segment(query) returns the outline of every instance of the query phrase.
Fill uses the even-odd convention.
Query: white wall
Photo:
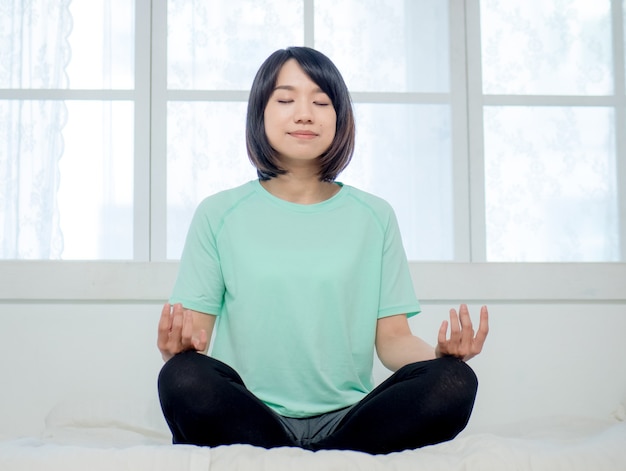
[[[470,362],[480,377],[479,395],[469,429],[480,430],[494,425],[549,415],[578,415],[608,418],[626,393],[626,299],[626,265],[569,265],[560,274],[554,266],[442,264],[412,264],[417,293],[422,300],[423,313],[410,320],[415,333],[434,343],[440,322],[461,299],[469,302],[471,312],[477,314],[481,303],[490,306],[491,332],[483,354]],[[156,377],[162,362],[156,347],[156,327],[162,302],[168,295],[177,265],[119,263],[96,265],[81,263],[17,262],[1,264],[0,278],[0,436],[19,436],[40,432],[47,412],[60,401],[80,397],[120,397],[143,398],[156,404]],[[378,365],[374,375],[380,380],[389,373]]]
[[[496,302],[490,305],[490,334],[483,353],[470,362],[480,378],[479,392],[470,428],[478,430],[497,424],[502,424],[551,415],[572,415],[609,418],[626,394],[626,304],[558,303],[551,304],[529,303],[501,304]],[[412,324],[414,332],[428,336],[435,342],[436,318],[447,313],[443,306],[425,305],[426,315]]]
[[[160,358],[155,349],[154,320],[159,311],[157,306],[148,305],[64,304],[7,304],[2,306],[0,338],[2,386],[0,390],[0,435],[33,433],[43,428],[43,419],[51,408],[66,397],[100,397],[103,392],[124,396],[141,392],[147,399],[156,393],[155,379],[160,363]]]

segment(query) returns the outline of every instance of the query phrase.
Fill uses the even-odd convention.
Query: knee
[[[418,376],[426,375],[424,379],[429,385],[428,390],[436,400],[440,400],[445,399],[449,405],[454,404],[459,407],[472,409],[478,389],[478,379],[474,371],[466,362],[454,357],[442,357],[437,359],[425,362],[408,365],[408,374]]]
[[[214,389],[219,389],[225,382],[243,384],[242,380],[235,370],[226,364],[216,359],[194,351],[186,351],[176,355],[166,362],[159,373],[158,382],[158,389],[161,397],[174,396],[190,397],[199,391],[208,394]]]
[[[402,376],[411,377],[416,377],[424,375],[428,376],[431,382],[453,385],[475,393],[478,386],[478,379],[472,368],[464,361],[451,356],[446,356],[432,360],[414,363],[404,366],[399,372]]]
[[[452,357],[443,357],[439,359],[445,366],[443,369],[443,373],[446,377],[448,381],[452,382],[475,394],[478,387],[478,378],[474,371],[465,361]]]
[[[210,362],[206,356],[193,351],[186,351],[178,354],[173,357],[164,364],[159,374],[157,384],[159,394],[162,404],[185,399],[194,396],[196,391],[201,387],[206,388],[211,382],[212,371]]]
[[[195,370],[198,368],[198,363],[196,357],[198,354],[192,351],[185,351],[187,352],[182,352],[169,359],[162,367],[158,377],[159,388],[164,385],[173,383],[180,384],[186,379],[193,379]]]
[[[459,359],[452,357],[444,357],[437,360],[443,365],[439,370],[439,381],[442,387],[449,395],[451,400],[455,399],[461,403],[465,403],[467,407],[472,408],[476,397],[478,386],[478,379],[473,369],[465,362]]]
[[[465,362],[459,359],[451,357],[445,357],[437,360],[440,364],[437,370],[436,384],[433,384],[432,393],[438,396],[437,400],[441,407],[438,414],[437,428],[439,435],[438,441],[444,441],[452,439],[466,427],[473,410],[478,388],[478,379],[472,368]]]

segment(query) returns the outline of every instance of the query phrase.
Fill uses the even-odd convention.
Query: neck
[[[288,173],[265,181],[261,181],[261,185],[271,194],[281,199],[291,202],[301,204],[315,204],[326,200],[330,198],[339,191],[340,187],[335,183],[319,181],[317,175],[297,175],[292,173]]]

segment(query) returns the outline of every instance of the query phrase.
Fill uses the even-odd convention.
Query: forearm
[[[392,371],[395,371],[408,364],[420,361],[430,360],[436,358],[434,346],[433,347],[418,337],[411,335],[403,335],[379,341],[377,344],[377,354],[384,366]]]

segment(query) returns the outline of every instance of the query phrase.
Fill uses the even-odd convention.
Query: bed
[[[534,471],[626,471],[626,421],[625,404],[619,404],[612,417],[604,419],[570,416],[557,416],[520,422],[487,430],[466,430],[453,441],[419,449],[377,456],[345,451],[328,451],[312,452],[294,448],[280,448],[268,450],[246,445],[221,446],[213,449],[193,446],[171,445],[168,431],[162,418],[156,401],[139,402],[127,399],[93,399],[81,398],[62,402],[49,411],[42,433],[28,437],[0,439],[0,471],[144,470],[161,471],[224,471],[247,470],[270,471],[369,470],[490,471],[523,470]]]
[[[163,362],[155,346],[155,330],[161,303],[40,302],[3,304],[0,338],[0,471],[129,471],[133,470],[170,471],[284,471],[335,470],[520,471],[626,471],[626,342],[626,311],[622,302],[584,303],[492,303],[491,336],[484,352],[470,362],[481,380],[475,409],[468,428],[452,442],[380,457],[360,453],[328,451],[314,453],[290,448],[267,450],[241,445],[213,449],[171,445],[169,433],[158,406],[155,381]],[[412,318],[414,332],[437,334],[441,310],[454,303],[446,299],[439,304],[424,303],[425,314]],[[374,372],[377,383],[385,379],[389,372],[376,363]],[[623,272],[614,274],[623,291]],[[532,339],[532,348],[525,348],[527,339]]]

